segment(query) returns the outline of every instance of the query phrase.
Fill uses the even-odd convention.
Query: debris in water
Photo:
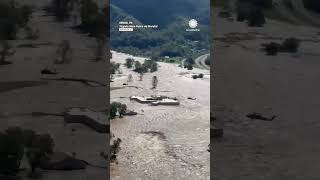
[[[268,118],[264,116],[259,113],[251,113],[245,116],[251,119],[256,119],[266,121],[273,121],[276,117],[274,114],[272,117]]]

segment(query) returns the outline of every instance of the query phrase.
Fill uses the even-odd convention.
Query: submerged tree
[[[133,81],[133,77],[132,74],[129,74],[128,77],[127,82],[132,82]]]
[[[6,61],[6,58],[13,55],[16,52],[11,50],[12,48],[8,42],[9,41],[3,40],[2,39],[0,43],[1,43],[0,59],[0,65],[11,64],[11,62]]]
[[[41,135],[29,132],[28,135],[29,133],[31,139],[28,140],[28,144],[26,144],[27,150],[26,154],[27,156],[28,161],[31,168],[31,172],[30,172],[29,176],[33,178],[37,178],[41,176],[36,171],[36,169],[40,167],[41,160],[46,157],[48,155],[53,153],[54,146],[54,142],[50,135],[48,134],[41,134]]]
[[[97,37],[96,38],[97,43],[96,54],[96,61],[98,61],[103,60],[103,59],[105,55],[106,50],[105,46],[106,44],[106,40],[107,40],[105,35],[101,35]]]
[[[121,64],[119,63],[111,62],[110,65],[110,74],[117,74],[115,73],[120,71],[119,70]]]
[[[157,85],[158,85],[158,81],[157,76],[153,76],[152,81],[152,89],[156,89]]]
[[[136,61],[132,58],[127,58],[126,61],[125,66],[128,68],[132,68],[133,67],[133,63]]]
[[[120,117],[124,117],[123,116],[126,112],[127,111],[127,107],[126,104],[121,104],[118,109],[119,115]]]
[[[139,81],[142,81],[143,79],[143,77],[144,73],[142,72],[140,73],[139,74]]]
[[[56,64],[61,64],[69,62],[72,60],[72,54],[73,50],[72,49],[69,41],[67,40],[63,40],[59,45],[56,52],[57,54],[57,56],[54,62]]]
[[[118,139],[114,140],[110,148],[110,161],[112,162],[116,162],[117,155],[121,149],[120,147],[121,141],[121,139],[120,138],[116,138]]]

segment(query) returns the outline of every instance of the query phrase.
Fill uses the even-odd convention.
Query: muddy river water
[[[159,63],[160,66],[158,72],[145,74],[142,81],[138,81],[138,75],[121,65],[122,74],[115,75],[114,82],[112,82],[111,87],[121,87],[123,83],[127,83],[127,74],[133,74],[133,81],[128,84],[136,87],[128,87],[111,91],[111,101],[116,101],[127,104],[129,110],[133,110],[139,113],[137,116],[129,116],[122,118],[112,120],[111,125],[111,130],[115,137],[122,139],[121,149],[118,158],[118,164],[114,165],[113,169],[121,169],[121,173],[113,173],[112,179],[133,179],[150,180],[154,179],[165,180],[206,180],[210,179],[210,154],[207,150],[210,139],[210,129],[209,125],[210,109],[210,80],[209,71],[205,70],[195,69],[191,71],[181,68],[174,64]],[[177,97],[180,102],[180,106],[151,106],[132,101],[128,98],[133,95],[141,96],[158,95],[164,95],[172,97]],[[112,61],[124,63],[128,55],[113,52],[113,57]],[[151,80],[152,76],[157,76],[159,81],[158,85],[156,90],[151,90]],[[192,73],[197,74],[201,73],[205,74],[204,79],[191,79]],[[143,61],[143,58],[136,58],[134,59]],[[194,98],[194,100],[188,99],[188,97]]]

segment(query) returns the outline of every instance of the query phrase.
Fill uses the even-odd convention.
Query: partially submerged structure
[[[149,104],[154,106],[161,105],[178,105],[181,103],[176,99],[178,98],[173,98],[165,96],[132,96],[131,95],[130,100],[134,100],[140,103],[145,104]]]
[[[67,123],[78,123],[83,124],[91,128],[100,133],[110,133],[110,124],[108,124],[107,116],[101,112],[99,112],[93,111],[87,108],[75,107],[73,108],[69,108],[64,114],[64,121]]]

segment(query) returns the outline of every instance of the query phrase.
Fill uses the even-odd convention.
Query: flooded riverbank
[[[181,68],[177,64],[159,63],[159,70],[153,73],[146,73],[143,78],[143,81],[139,81],[138,74],[128,69],[122,65],[121,69],[123,73],[121,76],[115,76],[114,80],[111,84],[111,87],[120,87],[123,83],[127,83],[127,76],[122,76],[132,74],[134,80],[128,84],[142,88],[133,88],[115,89],[111,91],[111,102],[115,101],[123,103],[127,105],[128,109],[133,110],[139,113],[137,116],[129,116],[122,118],[111,120],[111,132],[118,138],[122,138],[121,150],[118,157],[118,167],[125,169],[128,173],[129,179],[164,179],[168,180],[173,179],[197,179],[201,180],[209,179],[209,173],[210,169],[209,165],[210,155],[207,149],[210,139],[209,119],[210,115],[210,78],[208,70],[195,69],[191,71]],[[180,102],[180,106],[150,106],[136,102],[130,101],[129,97],[133,95],[142,96],[159,95],[163,95],[177,98]],[[113,57],[112,61],[123,64],[129,55],[113,52]],[[157,89],[151,89],[151,80],[153,76],[157,76],[159,81]],[[192,79],[191,75],[200,73],[206,74],[203,79]],[[133,58],[143,62],[144,58]],[[119,177],[112,177],[112,179],[119,179]],[[193,96],[193,100],[187,98]]]

